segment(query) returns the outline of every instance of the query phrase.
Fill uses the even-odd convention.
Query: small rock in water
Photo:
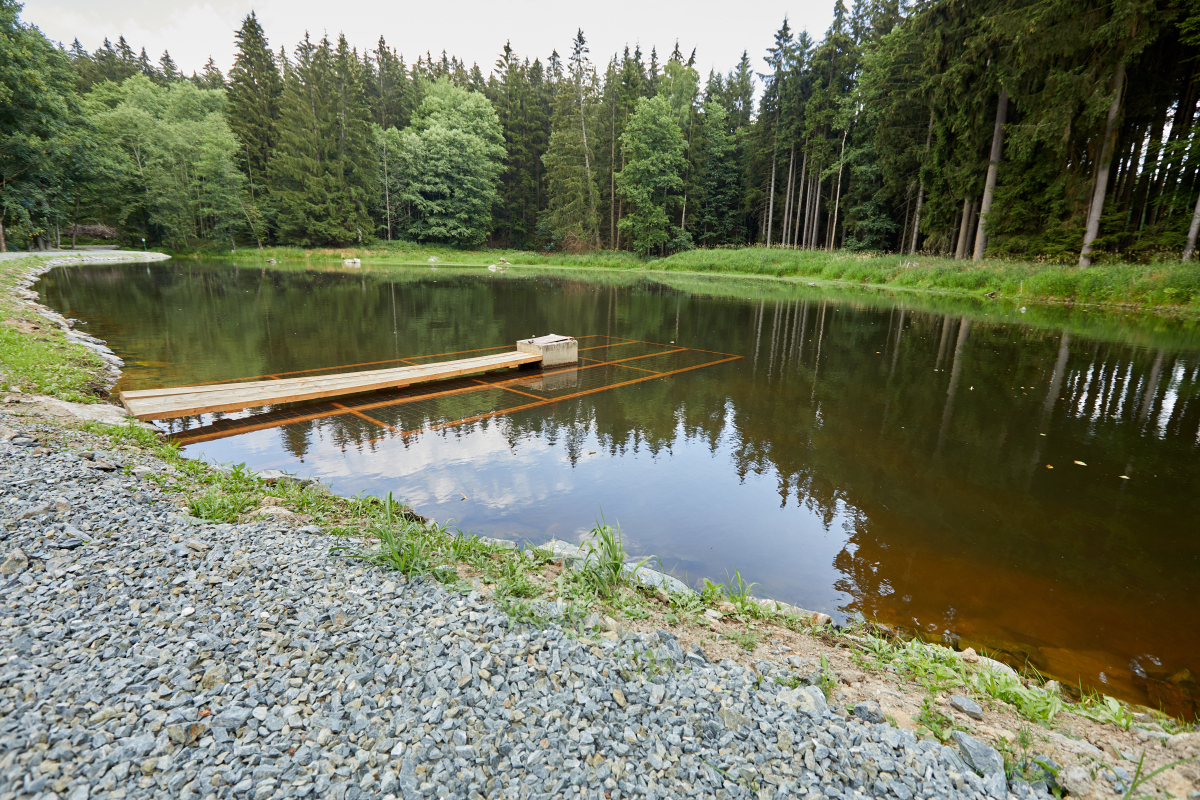
[[[983,709],[974,701],[964,696],[958,695],[953,695],[950,699],[950,703],[951,707],[959,711],[976,720],[983,720]]]
[[[14,575],[25,571],[28,567],[28,559],[24,552],[20,549],[16,547],[8,556],[2,565],[0,565],[0,574]]]

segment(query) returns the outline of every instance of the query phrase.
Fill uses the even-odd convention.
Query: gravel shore
[[[1048,797],[1045,784],[1006,783],[999,753],[961,733],[959,747],[948,747],[890,726],[871,702],[849,710],[827,705],[813,665],[797,657],[751,670],[728,661],[713,665],[698,648],[685,652],[667,631],[591,640],[552,622],[538,627],[518,625],[482,598],[329,557],[330,539],[317,529],[266,524],[206,525],[184,516],[144,476],[170,467],[149,459],[107,472],[96,466],[113,455],[44,451],[20,437],[0,445],[0,561],[0,798],[179,797],[183,798],[364,797],[670,797]]]

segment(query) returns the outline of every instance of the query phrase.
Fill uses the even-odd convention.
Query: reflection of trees
[[[312,421],[307,421],[290,424],[281,429],[281,436],[284,448],[302,462],[311,444],[313,425]]]

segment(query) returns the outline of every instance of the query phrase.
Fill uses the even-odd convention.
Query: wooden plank
[[[325,398],[394,388],[538,362],[540,355],[511,352],[431,364],[289,379],[192,386],[122,392],[119,397],[126,409],[140,420],[154,420]]]

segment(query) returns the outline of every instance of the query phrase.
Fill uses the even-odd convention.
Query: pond
[[[566,377],[457,382],[439,393],[372,396],[342,403],[281,409],[270,417],[239,414],[186,421],[189,454],[319,478],[342,494],[393,492],[424,514],[474,533],[538,544],[552,538],[578,541],[601,519],[620,524],[630,553],[651,557],[694,586],[739,575],[764,595],[848,620],[859,615],[920,631],[930,639],[986,648],[1071,683],[1194,716],[1200,653],[1200,529],[1200,334],[1186,322],[1041,307],[863,292],[832,292],[794,282],[629,272],[402,268],[271,268],[171,263],[55,269],[37,284],[45,304],[81,321],[127,362],[119,390],[269,376],[491,348],[548,332],[578,336],[584,361]]]

